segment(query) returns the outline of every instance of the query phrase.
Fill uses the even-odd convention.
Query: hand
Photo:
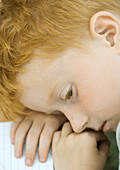
[[[25,140],[25,137],[27,137],[26,142],[26,165],[30,166],[33,164],[35,157],[38,141],[39,143],[39,147],[38,151],[40,160],[41,162],[45,162],[47,160],[49,149],[52,139],[54,132],[60,128],[63,123],[67,120],[65,116],[62,114],[54,114],[48,115],[44,113],[38,112],[34,112],[32,115],[17,117],[15,121],[13,123],[11,127],[11,131],[10,134],[12,144],[15,144],[15,155],[18,159],[19,158],[22,156],[23,152],[23,148]]]
[[[105,135],[101,132],[95,132],[91,130],[89,131],[83,132],[79,134],[74,133],[72,130],[70,123],[69,124],[68,122],[63,125],[62,131],[59,131],[55,132],[53,137],[52,144],[52,153],[55,169],[56,170],[103,170],[105,165],[108,154],[110,144]],[[98,143],[99,141],[99,145],[98,147]]]

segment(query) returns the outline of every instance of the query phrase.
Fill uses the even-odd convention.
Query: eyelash
[[[60,93],[59,92],[58,96],[60,99],[66,101],[64,102],[70,101],[76,98],[77,100],[76,96],[77,98],[77,91],[75,86],[73,86],[75,85],[71,83],[69,84],[68,84],[65,86],[64,87]]]
[[[72,84],[66,95],[64,101],[70,100],[70,98],[73,97],[68,94],[72,94],[73,96]],[[68,100],[69,95],[70,97]]]

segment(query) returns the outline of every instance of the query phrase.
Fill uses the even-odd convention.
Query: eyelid
[[[59,94],[59,98],[63,99],[64,101],[65,99],[67,94],[70,90],[71,88],[73,91],[73,97],[71,98],[74,98],[77,94],[75,86],[71,83],[66,86],[64,86],[64,87]]]

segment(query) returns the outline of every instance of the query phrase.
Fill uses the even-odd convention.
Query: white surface
[[[116,134],[116,138],[119,151],[119,165],[118,170],[120,170],[120,121],[117,127]]]
[[[12,122],[7,122],[3,123],[0,123],[0,170],[53,170],[53,162],[52,158],[51,151],[49,151],[48,159],[47,162],[43,163],[40,163],[39,159],[38,161],[38,153],[37,151],[35,161],[33,165],[34,166],[29,167],[25,165],[25,146],[24,149],[23,156],[20,158],[19,159],[14,156],[14,145],[11,144],[10,137],[10,130]]]

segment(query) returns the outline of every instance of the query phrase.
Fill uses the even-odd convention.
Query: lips
[[[106,121],[96,130],[98,131],[102,130],[104,133],[108,132],[107,121]]]
[[[105,133],[107,133],[109,129],[108,128],[107,121],[105,121],[104,125],[103,123],[102,131]]]

